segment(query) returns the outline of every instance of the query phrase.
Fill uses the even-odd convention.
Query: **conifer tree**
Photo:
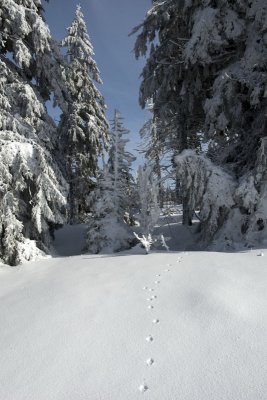
[[[140,227],[141,233],[147,237],[148,235],[152,233],[160,214],[159,201],[159,189],[158,182],[157,178],[152,169],[151,166],[145,164],[144,166],[139,166],[138,170],[137,183],[139,198],[140,216]]]
[[[67,185],[53,157],[56,134],[56,127],[53,121],[48,115],[45,105],[45,101],[52,92],[64,105],[64,81],[61,77],[61,71],[53,49],[53,41],[48,28],[42,17],[42,11],[41,2],[37,0],[20,1],[9,0],[0,2],[0,51],[1,55],[0,66],[0,182],[0,257],[4,262],[14,265],[26,260],[32,259],[41,254],[43,250],[47,251],[54,228],[64,222],[64,210],[66,205]]]
[[[161,157],[163,153],[160,138],[160,122],[155,116],[146,122],[143,126],[140,131],[140,136],[142,140],[142,151],[149,163],[152,167],[153,172],[155,173],[157,177],[159,194],[159,199],[161,207],[163,207],[163,195],[162,174],[160,160],[161,162]]]
[[[70,222],[78,220],[85,211],[86,204],[83,200],[92,189],[94,179],[97,175],[98,158],[106,147],[108,138],[108,124],[106,120],[104,100],[94,83],[101,83],[99,72],[96,63],[93,58],[93,48],[89,37],[84,18],[79,5],[76,10],[75,17],[71,25],[68,29],[68,36],[63,40],[61,45],[66,51],[66,59],[67,63],[66,72],[66,76],[68,92],[70,99],[68,106],[67,112],[62,114],[59,130],[60,138],[60,147],[64,164],[65,174],[70,185]]]
[[[135,158],[125,148],[128,140],[123,137],[130,132],[123,127],[121,117],[119,111],[115,110],[110,137],[111,146],[109,152],[109,158],[99,179],[96,190],[89,196],[89,202],[91,205],[91,210],[92,216],[89,220],[87,238],[87,250],[94,253],[105,251],[111,252],[118,251],[129,248],[133,239],[133,235],[129,227],[126,223],[126,213],[130,214],[132,210],[132,195],[133,179],[131,173],[131,164]]]
[[[204,132],[209,144],[208,155],[216,165],[222,167],[235,177],[239,195],[235,199],[238,212],[245,214],[250,223],[246,224],[243,217],[239,217],[240,231],[250,231],[249,226],[257,226],[254,220],[255,214],[250,218],[252,210],[240,201],[240,189],[245,199],[248,195],[247,191],[253,182],[253,192],[258,193],[254,198],[254,210],[262,207],[262,202],[265,195],[257,173],[260,158],[263,166],[266,158],[260,156],[265,150],[267,94],[266,93],[266,65],[267,55],[266,26],[267,6],[265,0],[239,1],[235,2],[222,0],[201,2],[167,0],[154,2],[143,23],[135,31],[141,30],[137,39],[135,49],[137,57],[147,54],[150,46],[150,54],[142,74],[143,79],[140,90],[140,103],[144,107],[147,100],[152,98],[154,105],[154,112],[170,129],[166,131],[166,142],[174,148],[176,154],[188,148],[197,148],[197,132]],[[187,189],[183,194],[183,201],[185,222],[190,222],[190,200]],[[266,218],[257,225],[266,227],[267,223]]]
[[[114,182],[114,191],[121,195],[121,200],[118,204],[125,212],[132,213],[132,207],[134,206],[132,202],[132,196],[134,189],[134,180],[131,171],[131,164],[135,161],[135,157],[125,148],[129,140],[126,136],[131,132],[124,128],[121,115],[119,111],[115,109],[114,114],[114,118],[111,124],[111,128],[110,145],[108,165],[110,173],[112,174]]]

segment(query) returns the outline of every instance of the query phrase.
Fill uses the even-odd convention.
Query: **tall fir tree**
[[[125,146],[129,140],[123,137],[130,132],[123,127],[121,117],[119,111],[115,110],[110,137],[111,146],[109,152],[109,159],[100,176],[96,190],[89,197],[89,202],[91,205],[91,210],[92,216],[89,220],[87,238],[87,249],[92,252],[97,253],[103,251],[113,252],[129,248],[133,239],[133,235],[129,227],[126,222],[133,209],[133,189],[134,183],[131,171],[131,165],[135,158],[132,154],[125,150]]]
[[[140,221],[140,227],[141,233],[148,237],[148,235],[152,234],[155,226],[158,220],[160,215],[159,198],[159,190],[158,179],[153,171],[153,167],[149,165],[145,164],[144,166],[139,166],[138,171],[137,179],[137,183],[139,199],[139,207],[140,211],[139,215]]]
[[[190,18],[190,14],[184,13],[182,5],[178,2],[168,0],[162,2],[154,1],[143,23],[134,29],[133,33],[143,29],[136,39],[135,52],[137,58],[150,52],[148,59],[141,75],[142,79],[139,101],[141,106],[145,107],[147,101],[152,99],[154,118],[160,121],[162,128],[159,138],[162,148],[166,149],[175,155],[187,148],[200,146],[196,133],[203,120],[203,113],[201,107],[201,100],[200,96],[194,97],[185,90],[184,80],[187,84],[194,83],[189,71],[185,71],[185,66],[183,52],[188,39],[188,25]],[[187,199],[183,197],[183,207],[184,211],[183,222],[187,224],[191,224],[190,213],[187,209]],[[177,179],[177,193],[180,184]]]
[[[67,87],[70,99],[68,106],[67,112],[62,114],[59,130],[60,140],[60,149],[64,163],[64,168],[65,174],[70,185],[70,222],[77,222],[85,212],[86,206],[84,199],[92,189],[94,180],[97,176],[98,164],[98,158],[107,146],[108,138],[108,124],[105,115],[105,107],[104,100],[94,83],[102,83],[96,63],[93,58],[93,48],[89,37],[84,18],[79,5],[76,10],[75,17],[71,25],[68,29],[68,36],[62,41],[61,45],[66,52],[66,59],[67,63],[66,72]]]
[[[141,144],[142,148],[141,151],[145,156],[157,177],[159,196],[160,206],[163,207],[163,188],[162,177],[161,162],[161,158],[163,154],[163,151],[160,138],[160,131],[161,127],[160,121],[155,117],[150,118],[143,126],[140,131],[140,136],[142,141]]]
[[[129,130],[124,128],[121,115],[119,111],[115,109],[114,114],[114,118],[111,124],[111,130],[110,145],[108,165],[110,174],[112,174],[114,182],[114,188],[115,192],[121,193],[122,198],[118,205],[124,209],[124,212],[132,213],[132,209],[134,205],[132,202],[134,189],[134,181],[131,170],[131,166],[136,158],[125,148],[129,140],[127,136],[130,132]]]
[[[67,185],[58,167],[53,155],[56,142],[56,127],[52,119],[48,116],[45,103],[52,92],[57,99],[58,103],[64,104],[64,81],[55,51],[56,46],[50,34],[49,29],[43,20],[41,2],[37,0],[27,1],[4,0],[0,2],[0,104],[0,140],[1,144],[0,153],[0,259],[9,264],[14,265],[26,260],[32,259],[41,254],[43,250],[47,251],[54,228],[64,222],[64,210],[66,206]]]
[[[266,144],[266,108],[267,104],[266,83],[267,40],[266,35],[267,6],[264,0],[241,1],[235,2],[222,0],[201,2],[167,0],[154,2],[143,23],[135,31],[141,30],[137,39],[135,48],[137,57],[144,55],[150,50],[150,54],[142,74],[142,82],[140,92],[140,102],[143,107],[147,99],[152,98],[155,105],[154,114],[166,122],[166,126],[173,126],[168,132],[167,141],[180,152],[187,148],[194,148],[197,143],[196,132],[203,132],[209,144],[208,157],[214,161],[216,165],[225,169],[235,178],[237,194],[233,195],[236,213],[240,213],[238,225],[243,234],[257,230],[257,225],[266,230],[267,220],[257,217],[256,209],[261,216],[266,195],[263,188],[265,158]],[[185,222],[190,220],[191,214],[189,192],[184,190],[183,199]],[[257,194],[254,198],[254,207],[249,206],[239,197],[242,190],[244,199],[249,197],[248,189],[253,187],[252,192]],[[219,219],[220,230],[232,213]],[[173,133],[178,141],[168,140]],[[185,170],[178,167],[179,172]]]

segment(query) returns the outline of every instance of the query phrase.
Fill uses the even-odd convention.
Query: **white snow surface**
[[[267,265],[265,257],[258,251],[243,253],[175,252],[136,254],[137,249],[114,256],[98,256],[84,255],[43,260],[12,268],[5,266],[0,266],[0,400],[133,400],[144,399],[159,400],[266,400],[267,390],[267,312]]]

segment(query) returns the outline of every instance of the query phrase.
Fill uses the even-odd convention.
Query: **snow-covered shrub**
[[[252,245],[267,240],[267,136],[261,139],[261,145],[257,153],[256,165],[254,170],[248,173],[243,176],[235,193],[235,198],[237,205],[240,210],[242,215],[241,224],[241,229],[247,243]]]
[[[222,250],[243,246],[252,246],[256,244],[267,240],[267,138],[261,139],[261,145],[257,153],[257,158],[255,169],[241,177],[238,181],[210,161],[206,156],[198,155],[194,152],[190,150],[184,151],[181,155],[176,157],[177,171],[181,178],[181,189],[186,192],[190,208],[193,212],[196,208],[200,209],[199,216],[201,229],[202,239],[205,244],[210,244],[210,247]]]
[[[63,212],[66,205],[67,186],[51,156],[41,145],[31,139],[27,139],[14,132],[8,131],[2,131],[0,135],[0,198],[1,202],[0,207],[0,219],[1,223],[0,230],[1,239],[0,250],[0,257],[7,263],[13,265],[21,262],[26,258],[25,247],[26,239],[31,239],[36,240],[36,244],[43,250],[47,250],[51,239],[51,234],[53,227],[64,223],[64,216]],[[33,248],[35,244],[32,240],[31,247]],[[32,251],[27,257],[31,257]]]
[[[235,205],[230,212],[227,220],[223,228],[215,237],[213,247],[217,248],[221,248],[225,247],[225,243],[228,248],[252,247],[261,243],[267,244],[267,138],[262,138],[260,147],[257,153],[257,159],[255,169],[247,173],[239,179],[239,183],[233,195]]]
[[[120,206],[121,202],[121,195],[114,187],[114,181],[113,176],[109,171],[107,166],[104,170],[98,181],[98,185],[94,192],[89,196],[88,201],[91,206],[91,215],[88,219],[88,230],[86,236],[86,250],[93,253],[107,252],[110,253],[124,250],[130,248],[133,241],[133,235],[131,230],[128,225],[124,222],[124,209]]]
[[[161,245],[167,250],[165,251],[169,251],[170,249],[166,242],[165,238],[163,234],[161,234],[160,237]]]
[[[151,234],[148,234],[146,237],[145,235],[139,236],[134,232],[133,231],[134,235],[145,249],[146,253],[148,254],[150,250],[152,243],[153,245],[153,240]]]

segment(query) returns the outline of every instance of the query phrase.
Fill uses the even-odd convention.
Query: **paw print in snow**
[[[139,391],[143,393],[147,391],[148,389],[148,387],[145,383],[139,386]]]

